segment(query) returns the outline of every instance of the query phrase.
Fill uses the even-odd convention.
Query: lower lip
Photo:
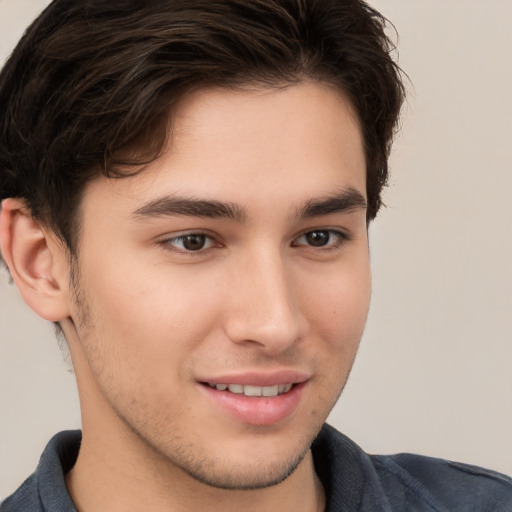
[[[305,383],[301,383],[293,386],[289,392],[273,397],[248,397],[242,394],[237,394],[226,391],[220,391],[207,385],[201,385],[205,392],[214,403],[233,418],[245,424],[259,426],[268,426],[280,423],[292,415],[298,406]]]

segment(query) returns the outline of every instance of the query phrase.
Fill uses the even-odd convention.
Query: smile
[[[236,384],[210,384],[209,382],[208,386],[219,391],[227,391],[232,393],[241,395],[242,394],[248,397],[274,397],[289,392],[294,384],[289,383],[283,384],[278,384],[271,386],[260,386]]]

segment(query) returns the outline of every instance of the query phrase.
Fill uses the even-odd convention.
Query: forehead
[[[326,83],[308,82],[276,88],[247,87],[240,89],[215,88],[197,91],[185,97],[177,106],[173,114],[171,146],[176,155],[187,154],[201,155],[200,148],[208,149],[214,156],[225,147],[230,147],[232,154],[246,157],[248,152],[257,153],[259,157],[278,160],[278,156],[290,157],[289,149],[300,155],[301,147],[293,144],[300,142],[307,143],[303,148],[320,144],[320,139],[315,135],[322,135],[325,146],[339,146],[341,136],[348,145],[358,148],[362,145],[361,131],[355,110],[345,94]],[[346,160],[353,154],[342,147]],[[205,148],[204,143],[210,144]]]
[[[120,199],[131,203],[135,209],[140,202],[165,193],[239,202],[249,206],[257,197],[278,202],[285,200],[301,203],[308,200],[308,196],[330,194],[334,189],[353,188],[365,196],[366,181],[363,142],[360,128],[354,108],[341,92],[324,83],[306,82],[301,84],[278,88],[245,88],[236,90],[215,88],[196,91],[183,98],[173,112],[168,145],[162,156],[150,164],[136,176],[119,180],[109,180],[102,177],[95,180],[87,187],[84,198],[86,202],[93,196],[111,196],[109,202]]]

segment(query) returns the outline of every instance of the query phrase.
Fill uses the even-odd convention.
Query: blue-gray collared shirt
[[[331,427],[325,425],[312,446],[316,470],[325,489],[327,500],[326,512],[512,512],[512,479],[493,471],[454,462],[408,454],[388,456],[374,456],[366,454],[354,443]],[[35,471],[14,494],[5,500],[0,507],[1,512],[77,512],[66,487],[65,475],[74,465],[80,447],[81,431],[67,431],[56,435],[48,444]]]

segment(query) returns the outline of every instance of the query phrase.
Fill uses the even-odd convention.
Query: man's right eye
[[[215,241],[211,236],[201,233],[190,233],[181,235],[164,240],[164,245],[171,250],[178,252],[187,253],[201,252],[215,245]]]

